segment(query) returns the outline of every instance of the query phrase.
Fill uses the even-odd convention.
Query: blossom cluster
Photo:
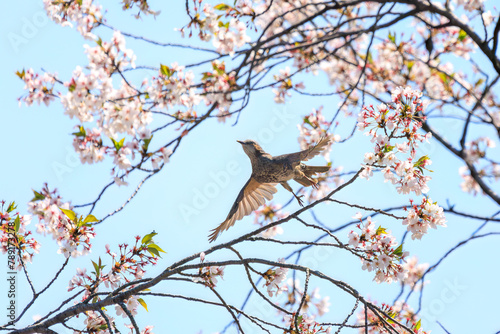
[[[255,216],[254,223],[262,227],[272,222],[280,220],[286,217],[288,213],[282,211],[281,208],[282,208],[281,204],[266,203],[261,207],[258,210],[254,211]],[[279,234],[280,235],[284,233],[283,228],[279,225],[275,225],[260,233],[260,235],[265,238],[272,238]]]
[[[56,98],[53,92],[55,81],[56,83],[55,75],[47,73],[40,75],[30,68],[30,69],[15,73],[26,83],[24,88],[27,92],[27,95],[22,97],[18,99],[20,104],[23,100],[27,106],[31,105],[35,102],[37,102],[39,106],[42,102],[47,106]]]
[[[28,211],[39,219],[39,223],[36,225],[38,233],[45,235],[50,234],[60,247],[58,253],[63,254],[66,258],[79,256],[88,254],[91,249],[91,240],[95,235],[94,229],[88,222],[96,221],[94,216],[88,216],[87,220],[78,219],[72,209],[70,202],[63,202],[62,198],[57,194],[57,190],[50,191],[46,184],[40,192],[34,192],[35,196],[28,204]]]
[[[483,7],[484,0],[456,0],[452,2],[454,2],[459,6],[463,6],[465,10],[469,11],[470,12],[478,10],[481,10]]]
[[[30,224],[32,217],[29,215],[21,215],[13,211],[17,208],[14,202],[10,203],[6,209],[4,209],[5,201],[1,201],[0,216],[0,239],[1,249],[3,254],[8,254],[9,258],[9,266],[10,270],[20,270],[24,264],[32,262],[32,258],[34,254],[39,252],[40,245],[35,238],[30,237],[31,231],[27,230],[26,226]]]
[[[402,282],[404,285],[408,285],[412,290],[419,290],[423,283],[420,285],[419,281],[423,276],[429,267],[429,263],[418,263],[418,258],[415,256],[407,259],[403,266],[404,270],[407,272],[407,276],[405,278]]]
[[[118,330],[115,325],[115,318],[107,314],[105,310],[103,310],[104,316],[107,318],[104,318],[100,312],[94,311],[88,311],[84,312],[85,319],[84,323],[86,330],[86,332],[98,334],[110,334]],[[152,330],[153,326],[146,326],[139,334],[153,334]],[[127,307],[130,312],[135,311],[135,309],[131,309],[129,305],[132,298],[137,304],[137,299],[134,297],[130,297],[126,302]],[[131,330],[129,334],[135,333],[134,325],[130,324],[125,324],[125,326]],[[106,320],[107,319],[113,328],[113,330],[109,330]],[[73,334],[80,334],[82,331],[74,331]],[[120,308],[120,314],[124,314],[123,310],[121,310],[121,307],[117,306],[117,308]]]
[[[492,149],[496,147],[496,143],[491,139],[487,137],[480,137],[465,144],[464,155],[466,160],[471,164],[475,165],[479,175],[489,177],[495,180],[500,180],[500,163],[486,158],[487,154],[487,149]],[[460,186],[463,191],[475,195],[481,191],[481,189],[479,185],[471,175],[468,166],[463,166],[459,168],[459,173],[463,179],[463,181]]]
[[[102,6],[94,4],[92,0],[68,1],[63,1],[43,0],[45,10],[49,18],[54,21],[54,22],[63,26],[73,26],[71,22],[75,22],[78,30],[82,36],[88,39],[95,39],[96,36],[91,31],[98,26],[102,19]]]
[[[309,319],[314,320],[316,317],[321,316],[329,312],[330,303],[329,300],[329,295],[322,298],[319,292],[319,288],[313,289],[311,293],[307,293],[304,297],[304,292],[298,279],[293,280],[291,278],[287,280],[287,300],[284,306],[290,310],[296,310],[298,305],[304,300],[304,304],[300,310],[301,314],[306,315]]]
[[[265,280],[266,281],[264,285],[267,289],[268,295],[271,297],[279,295],[283,291],[287,289],[285,285],[281,285],[286,278],[287,273],[289,268],[279,267],[274,269],[269,269],[262,275]],[[280,263],[285,263],[284,257],[277,260]]]
[[[331,327],[325,327],[316,322],[313,317],[310,317],[306,314],[301,314],[297,316],[295,312],[290,315],[286,315],[284,319],[285,325],[290,329],[290,333],[296,333],[296,324],[295,320],[297,320],[298,333],[303,334],[320,334],[324,333],[327,334],[331,333]]]
[[[416,151],[418,144],[430,138],[430,133],[422,135],[417,132],[422,126],[423,114],[423,103],[420,99],[422,93],[407,87],[398,87],[392,94],[392,105],[380,104],[376,110],[373,106],[364,107],[358,116],[357,126],[359,130],[368,130],[364,133],[370,137],[375,144],[373,152],[366,152],[364,159],[363,171],[359,176],[369,179],[373,174],[373,168],[381,167],[386,182],[396,185],[399,193],[408,194],[412,191],[417,195],[428,192],[427,182],[431,179],[423,173],[427,166],[431,164],[431,160],[426,155],[416,159]],[[409,154],[405,160],[400,160],[396,154]],[[394,143],[398,139],[403,139],[402,142]]]
[[[225,268],[224,266],[208,266],[206,267],[200,268],[199,271],[198,276],[193,278],[193,281],[201,283],[208,287],[212,288],[216,287],[219,278],[223,279],[224,272]]]
[[[411,209],[408,209],[408,216],[403,221],[403,225],[408,225],[407,229],[411,234],[412,239],[421,239],[423,235],[427,233],[429,227],[435,229],[439,226],[446,227],[446,219],[442,208],[436,202],[432,202],[431,198],[423,197],[422,202],[418,205],[412,203]]]
[[[203,85],[203,93],[206,105],[215,104],[219,110],[218,121],[223,122],[225,121],[226,117],[229,117],[229,108],[232,103],[231,92],[236,85],[235,71],[228,73],[226,71],[225,62],[216,60],[212,62],[212,71],[203,73],[202,81]]]
[[[76,67],[70,79],[62,84],[68,89],[66,93],[54,92],[54,84],[60,81],[52,74],[37,75],[32,69],[17,74],[26,84],[27,95],[19,99],[29,105],[35,102],[48,104],[57,95],[66,113],[71,119],[76,118],[80,123],[74,135],[73,145],[82,163],[96,163],[104,160],[105,156],[113,158],[115,166],[126,174],[113,173],[115,181],[118,185],[127,184],[123,178],[131,168],[136,155],[150,158],[154,169],[158,168],[160,161],[167,162],[171,151],[165,148],[152,153],[145,153],[153,134],[148,126],[152,121],[152,113],[144,108],[145,101],[137,89],[124,78],[122,72],[126,68],[135,66],[135,56],[132,50],[126,48],[125,39],[119,31],[115,31],[109,42],[99,39],[93,47],[86,45],[85,50],[89,63],[85,70],[79,66]],[[158,78],[154,78],[151,86],[145,87],[146,94],[161,107],[171,102],[190,107],[198,103],[200,97],[188,88],[193,84],[193,74],[189,71],[185,77],[181,67],[172,68],[171,73],[177,72],[176,79],[160,74],[166,70],[162,67]],[[116,73],[122,77],[121,84],[118,88],[114,87],[112,77]],[[112,143],[106,144],[105,137],[110,139]],[[172,90],[168,91],[169,83]],[[164,89],[168,93],[161,93]],[[148,83],[144,80],[143,85]]]
[[[233,55],[237,50],[250,41],[250,37],[246,33],[247,29],[245,23],[235,17],[230,17],[230,6],[222,4],[213,7],[209,4],[205,3],[203,8],[195,7],[196,14],[192,20],[187,26],[187,28],[195,27],[199,29],[198,37],[203,41],[208,41],[212,40],[214,46],[220,54],[226,54]],[[222,15],[215,12],[216,10],[226,12],[226,15]],[[223,16],[230,20],[225,22],[221,18]],[[181,28],[181,33],[184,34],[185,28]]]
[[[115,31],[110,42],[98,41],[96,46],[92,47],[86,45],[85,49],[89,63],[89,73],[84,72],[82,68],[77,65],[70,80],[64,83],[68,90],[67,94],[60,94],[62,104],[66,113],[71,119],[75,117],[82,123],[94,121],[107,137],[114,138],[121,134],[135,135],[139,129],[145,128],[152,120],[150,113],[142,110],[142,104],[139,98],[132,96],[137,95],[137,90],[122,79],[121,86],[118,90],[113,87],[112,76],[115,72],[119,72],[128,66],[135,67],[135,56],[132,50],[126,48],[125,39],[119,31]]]
[[[354,217],[359,219],[361,223],[356,225],[359,232],[352,230],[348,233],[349,244],[357,250],[363,251],[362,264],[362,269],[370,272],[374,270],[375,274],[374,280],[378,283],[385,282],[391,283],[394,281],[403,281],[408,273],[400,262],[405,260],[408,253],[402,250],[402,245],[397,247],[396,238],[387,230],[381,227],[376,227],[375,223],[370,216],[366,218],[366,223],[362,222],[361,214],[359,213]]]
[[[155,17],[160,14],[161,11],[155,11],[151,9],[147,0],[122,0],[122,5],[123,3],[122,9],[125,10],[130,10],[136,7],[137,6],[139,10],[139,12],[134,16],[138,19],[140,18],[140,14],[142,13],[146,15],[152,15]]]
[[[137,296],[132,296],[125,300],[124,303],[127,309],[133,317],[134,316],[138,314],[137,309],[139,305],[138,298]],[[127,318],[128,316],[124,310],[123,309],[121,305],[115,305],[115,311],[117,315],[118,316],[122,316],[123,318]]]
[[[274,101],[279,104],[285,104],[286,98],[291,96],[290,90],[295,89],[303,89],[305,85],[301,82],[293,84],[291,76],[291,71],[289,67],[287,67],[279,70],[279,74],[275,75],[274,78],[276,82],[272,91],[275,94]]]
[[[149,86],[146,81],[142,84],[146,85],[146,91],[150,100],[154,103],[156,107],[162,110],[176,109],[174,114],[179,119],[183,121],[189,121],[196,118],[195,106],[199,104],[201,100],[194,87],[194,73],[191,71],[186,71],[185,68],[177,63],[172,63],[171,66],[161,65],[157,76],[152,76],[151,83]],[[177,106],[182,106],[182,112]]]
[[[109,245],[106,245],[106,253],[110,258],[109,262],[112,263],[109,271],[104,272],[104,266],[100,257],[98,262],[93,262],[93,271],[91,275],[87,274],[86,268],[81,269],[77,267],[77,274],[69,281],[68,292],[78,287],[84,288],[85,292],[82,298],[84,301],[90,294],[98,292],[101,282],[107,289],[114,290],[124,283],[127,283],[133,280],[141,279],[145,274],[147,266],[156,264],[159,254],[158,252],[164,252],[151,240],[155,233],[146,235],[139,243],[140,237],[137,235],[133,248],[126,244],[119,244],[119,254],[112,252]],[[131,304],[134,301],[129,300]]]
[[[391,318],[384,317],[385,322],[381,319],[381,315],[375,313],[370,309],[367,310],[367,318],[365,318],[365,308],[361,309],[357,314],[357,323],[359,326],[359,334],[379,334],[395,332],[400,332],[401,328],[397,323],[402,323],[411,328],[415,334],[429,334],[421,328],[421,322],[418,318],[417,315],[408,304],[397,300],[394,305],[382,304],[381,308],[384,313]],[[388,325],[393,326],[392,331],[387,328]],[[368,322],[368,326],[364,325]]]
[[[83,313],[86,317],[84,321],[85,326],[87,331],[91,333],[102,334],[108,334],[113,333],[109,329],[107,325],[106,320],[99,312],[95,311],[87,311]],[[114,317],[104,313],[110,324],[114,327]],[[73,334],[80,334],[80,331],[74,331]]]

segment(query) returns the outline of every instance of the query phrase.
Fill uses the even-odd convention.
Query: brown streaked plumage
[[[242,146],[244,151],[250,159],[252,166],[252,173],[249,179],[238,195],[226,219],[216,228],[212,230],[208,240],[211,242],[215,241],[219,234],[234,225],[236,221],[241,219],[256,210],[268,200],[272,200],[273,194],[278,191],[275,186],[279,183],[286,189],[291,192],[298,201],[301,206],[303,206],[301,196],[297,196],[293,191],[287,181],[292,179],[304,186],[310,186],[317,187],[317,181],[311,177],[317,173],[327,172],[330,168],[329,166],[308,166],[302,163],[302,161],[307,161],[322,152],[330,142],[330,137],[323,137],[317,144],[309,148],[299,152],[277,156],[274,157],[267,153],[253,140],[238,141]]]

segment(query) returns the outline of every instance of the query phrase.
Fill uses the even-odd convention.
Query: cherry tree
[[[166,309],[174,298],[203,306],[209,312],[226,313],[230,321],[220,323],[220,332],[310,333],[426,333],[421,301],[429,284],[428,278],[453,252],[476,240],[498,236],[500,232],[486,228],[498,221],[500,163],[494,151],[500,135],[500,112],[497,94],[500,65],[497,49],[500,26],[497,10],[482,0],[425,1],[421,0],[375,1],[238,0],[222,2],[186,0],[183,9],[184,25],[166,35],[163,41],[148,38],[148,28],[170,5],[136,0],[122,0],[122,14],[143,22],[144,30],[138,33],[114,25],[104,4],[93,0],[42,0],[47,16],[63,29],[72,29],[86,40],[84,50],[87,60],[70,73],[56,73],[57,69],[20,69],[16,74],[25,84],[18,101],[22,105],[43,104],[50,108],[58,104],[74,125],[70,139],[82,165],[105,164],[100,170],[111,175],[107,185],[92,184],[95,196],[86,203],[73,204],[71,198],[47,184],[33,191],[33,199],[25,205],[4,198],[1,205],[2,249],[8,256],[10,270],[21,272],[31,297],[1,329],[10,333],[153,333],[162,323],[140,321],[154,299]],[[194,244],[185,244],[190,255],[167,259],[168,245],[157,243],[157,232],[134,237],[114,248],[92,249],[93,240],[102,237],[99,229],[117,215],[126,224],[128,217],[121,212],[143,191],[143,185],[176,161],[186,139],[198,128],[213,126],[213,121],[244,128],[253,98],[262,91],[270,92],[268,104],[283,105],[298,100],[324,101],[294,116],[300,149],[306,149],[326,135],[332,138],[322,158],[332,168],[318,179],[318,188],[300,188],[306,206],[294,209],[293,201],[270,201],[253,213],[254,228],[201,250]],[[301,263],[301,256],[318,248],[347,258],[376,283],[398,291],[395,298],[376,301],[328,268]],[[481,225],[467,239],[458,240],[433,263],[419,262],[418,244],[454,222],[459,216]],[[186,48],[201,61],[145,64],[129,46],[131,40],[172,53]],[[437,147],[462,165],[447,171],[461,177],[459,184],[447,181],[445,189],[434,189],[431,183],[433,153]],[[44,252],[41,239],[57,244],[58,252],[51,257],[64,259],[60,268],[43,286],[30,267]],[[94,214],[108,192],[117,188],[130,195],[121,206],[106,209],[109,214],[101,217]],[[73,273],[65,292],[55,294],[58,305],[47,310],[37,302],[40,296],[51,294],[61,282],[64,271]],[[343,200],[342,195],[360,184],[370,197],[389,187],[394,195],[379,199],[378,206],[365,205],[364,191],[356,190],[356,200]],[[365,154],[335,154],[352,141],[364,142]],[[247,305],[256,299],[271,310],[265,315],[252,313]],[[476,197],[488,204],[488,210],[477,210],[460,199]],[[353,218],[336,218],[338,208],[351,209]],[[319,289],[344,294],[342,305]],[[172,35],[184,37],[185,44],[169,43]],[[208,293],[200,297],[189,294],[196,286]],[[265,256],[253,256],[253,248],[269,249]],[[34,309],[42,316],[32,320],[25,316]],[[165,282],[180,284],[171,292]],[[237,288],[230,294],[223,282]],[[213,220],[206,233],[221,222]],[[153,265],[161,270],[152,276]],[[328,85],[316,84],[324,77]],[[430,195],[448,200],[434,201]],[[408,251],[407,244],[418,245]]]

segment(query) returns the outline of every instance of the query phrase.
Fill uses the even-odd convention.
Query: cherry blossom
[[[224,62],[218,61],[217,60],[212,62],[212,72],[204,72],[202,77],[204,97],[206,105],[215,104],[219,110],[218,121],[225,122],[226,118],[230,116],[228,113],[230,105],[232,104],[231,91],[236,84],[235,72],[227,73],[226,70],[226,66]]]
[[[139,333],[142,334],[155,334],[152,332],[152,328],[153,330],[154,326],[147,326]],[[129,328],[131,330],[130,333],[131,334],[135,334],[137,333],[133,324],[126,324],[125,327]]]
[[[300,334],[312,334],[331,333],[331,327],[324,327],[315,321],[313,317],[310,317],[306,314],[300,314],[297,318],[298,329]],[[285,325],[289,328],[292,333],[296,331],[295,328],[295,324],[296,312],[291,315],[286,315],[284,318]]]
[[[136,315],[137,313],[137,309],[139,305],[138,298],[137,296],[131,296],[131,297],[127,299],[124,303],[127,309],[132,315]],[[121,316],[124,318],[128,318],[128,316],[123,309],[121,305],[116,305],[115,307],[115,311],[117,316]]]
[[[82,256],[90,252],[91,248],[91,240],[95,235],[94,228],[86,224],[81,223],[77,218],[68,216],[68,214],[75,215],[71,210],[72,208],[70,202],[63,202],[61,197],[57,193],[57,189],[51,192],[46,184],[40,193],[35,192],[35,197],[32,201],[28,203],[28,211],[39,219],[39,223],[36,224],[37,232],[44,235],[49,234],[60,246],[58,253],[63,254],[66,258]]]
[[[95,36],[92,31],[102,19],[102,12],[101,14],[102,7],[94,4],[93,0],[71,1],[61,1],[43,0],[45,10],[46,10],[48,17],[56,23],[65,26],[73,26],[71,22],[76,22],[77,30],[87,39],[94,39]]]
[[[142,239],[139,236],[135,237],[135,243],[132,248],[127,244],[119,244],[119,253],[111,252],[110,246],[106,245],[106,253],[109,257],[110,266],[104,265],[101,258],[96,262],[92,262],[93,270],[91,274],[87,274],[87,268],[81,269],[77,267],[77,274],[69,281],[68,292],[78,287],[84,288],[85,291],[82,300],[84,300],[93,293],[99,290],[104,285],[106,289],[114,290],[123,284],[142,278],[146,272],[146,268],[151,265],[156,265],[158,258],[157,252],[163,252],[159,246],[154,243],[152,239],[155,233],[145,235]],[[131,308],[136,301],[131,300]],[[106,267],[111,268],[107,271],[103,271]],[[152,247],[156,252],[152,251]]]
[[[412,239],[421,239],[423,235],[427,233],[429,227],[435,229],[439,226],[446,227],[446,220],[444,215],[443,208],[438,205],[429,198],[424,197],[420,205],[413,205],[408,211],[407,217],[403,221],[403,225],[408,225],[407,230],[412,233]]]
[[[406,263],[403,264],[404,269],[407,271],[407,277],[401,282],[405,285],[407,285],[413,290],[419,290],[422,285],[421,283],[417,283],[423,276],[423,275],[429,267],[429,263],[418,263],[418,259],[415,255],[407,259]]]
[[[465,158],[469,163],[474,165],[479,175],[485,176],[495,180],[500,180],[500,164],[496,161],[487,158],[487,150],[491,150],[496,147],[496,143],[488,137],[480,137],[465,144],[464,153]],[[463,179],[463,181],[460,186],[463,191],[475,195],[480,192],[482,192],[478,183],[470,174],[469,168],[466,166],[459,167],[459,173]]]
[[[284,306],[291,311],[296,310],[299,303],[304,299],[305,302],[301,309],[302,314],[307,314],[311,319],[315,319],[317,316],[321,316],[329,312],[329,308],[331,304],[329,296],[321,297],[318,287],[314,288],[311,293],[306,294],[305,299],[304,298],[304,292],[298,279],[292,280],[290,277],[287,281],[286,292],[287,290],[287,301]]]
[[[107,328],[107,323],[105,318],[98,312],[94,311],[88,311],[84,313],[86,317],[84,321],[87,331],[98,334],[108,334],[112,333],[108,327]],[[114,318],[110,316],[103,311],[110,324],[114,325]],[[79,334],[79,331],[75,331],[74,334]]]
[[[23,266],[23,264],[31,263],[34,254],[39,253],[40,247],[41,247],[39,243],[34,237],[29,236],[33,233],[26,227],[31,223],[32,217],[31,215],[21,215],[18,213],[14,213],[14,211],[17,207],[14,202],[10,203],[6,209],[4,208],[5,202],[1,201],[0,218],[0,240],[2,253],[15,257],[15,269],[20,270]],[[12,253],[13,249],[16,252]]]
[[[482,7],[484,0],[455,0],[454,2],[459,6],[463,6],[465,10],[470,11],[474,11],[482,8]]]
[[[279,295],[282,291],[286,291],[286,286],[282,285],[281,287],[280,284],[286,279],[287,271],[288,273],[288,268],[279,267],[275,269],[269,269],[262,275],[267,282],[263,285],[267,287],[267,291],[270,297],[277,295]],[[284,257],[277,260],[280,263],[285,263]]]
[[[279,204],[268,203],[263,206],[254,212],[255,216],[254,223],[260,226],[264,226],[274,221],[280,220],[286,217],[289,213],[282,212]],[[272,238],[279,234],[280,235],[284,233],[283,229],[280,225],[276,225],[260,233],[263,238]]]
[[[225,266],[208,266],[208,267],[204,267],[199,269],[199,273],[197,277],[193,277],[193,281],[195,282],[199,282],[210,288],[215,288],[218,282],[218,278],[223,278]]]
[[[32,105],[35,101],[39,106],[42,102],[47,106],[56,98],[53,91],[56,80],[56,76],[45,72],[42,76],[34,72],[34,70],[30,68],[30,69],[21,71],[16,73],[25,83],[24,89],[28,92],[26,96],[20,98],[19,101],[24,101],[27,106]]]
[[[176,64],[172,64],[171,68],[162,65],[158,77],[153,77],[150,85],[146,79],[143,83],[146,95],[138,94],[138,89],[130,84],[122,75],[122,71],[127,68],[134,68],[136,56],[132,50],[126,48],[125,37],[118,31],[114,31],[110,41],[97,40],[95,46],[84,45],[89,64],[85,69],[79,66],[74,69],[71,79],[62,83],[68,92],[55,92],[55,84],[60,83],[55,74],[44,73],[41,77],[31,69],[17,74],[26,84],[27,95],[19,99],[29,105],[35,102],[48,104],[59,96],[65,114],[72,119],[76,119],[81,123],[75,127],[73,145],[82,163],[94,164],[103,161],[107,155],[111,157],[116,167],[125,173],[113,173],[113,177],[117,185],[128,185],[124,178],[132,168],[137,156],[144,157],[152,132],[149,126],[152,121],[152,113],[143,106],[149,98],[159,108],[171,108],[178,104],[187,108],[188,112],[177,112],[179,118],[188,118],[192,115],[197,116],[193,109],[202,99],[194,90],[193,73]],[[172,151],[164,147],[146,156],[146,160],[150,159],[153,169],[159,169],[161,162],[167,163]],[[113,83],[112,76],[117,74],[122,77],[118,88]],[[227,110],[228,103],[220,103],[220,108]],[[226,89],[216,85],[211,85],[217,89]]]
[[[209,3],[205,3],[200,13],[205,17],[194,20],[188,24],[187,28],[191,28],[193,26],[199,28],[198,36],[202,41],[211,41],[219,53],[233,55],[237,50],[250,41],[250,37],[246,33],[246,24],[235,18],[230,18],[229,21],[222,20],[221,15],[215,12],[215,10],[226,10],[227,5],[220,9],[219,6],[212,7]],[[179,29],[183,34],[185,28]],[[228,14],[227,13],[224,17],[228,18]],[[248,4],[244,5],[248,8]]]
[[[386,327],[388,324],[393,327],[392,330],[397,332],[398,329],[396,321],[404,323],[413,330],[414,333],[419,334],[426,334],[431,333],[423,331],[420,327],[420,321],[418,316],[408,304],[400,301],[396,301],[393,306],[383,303],[381,308],[385,314],[390,316],[389,321],[383,321],[380,319],[380,315],[376,314],[370,309],[367,310],[367,320],[365,317],[365,310],[361,309],[357,314],[357,324],[360,325],[358,333],[362,334],[375,334],[390,333],[389,328]],[[365,322],[369,324],[369,326],[365,326]]]
[[[387,105],[382,103],[376,109],[372,106],[366,107],[359,113],[357,126],[359,130],[368,130],[364,133],[371,137],[371,141],[375,144],[374,151],[365,153],[364,159],[363,170],[360,176],[367,179],[373,176],[373,169],[382,168],[385,182],[390,182],[396,186],[398,192],[404,194],[414,193],[420,195],[429,191],[428,182],[431,178],[423,173],[432,162],[426,155],[416,159],[418,145],[431,137],[429,133],[423,136],[417,132],[422,126],[423,103],[420,99],[422,93],[407,87],[397,87],[392,94],[392,104]],[[410,155],[403,160],[400,155],[408,153]],[[404,139],[403,143],[395,143],[399,139]]]
[[[380,227],[377,228],[374,221],[368,216],[365,223],[362,223],[362,218],[359,218],[361,223],[356,226],[360,232],[352,230],[348,233],[349,243],[354,249],[362,250],[364,255],[361,259],[362,265],[362,269],[370,272],[374,270],[375,274],[374,280],[378,283],[385,282],[390,283],[394,281],[401,281],[405,279],[407,273],[405,269],[399,262],[404,261],[409,252],[402,251],[402,245],[397,247],[396,238],[390,234],[392,232]]]

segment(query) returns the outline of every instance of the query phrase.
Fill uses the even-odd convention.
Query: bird
[[[258,143],[253,140],[236,141],[241,144],[244,151],[249,158],[252,166],[252,173],[249,179],[239,193],[225,220],[209,234],[209,242],[213,242],[224,231],[228,229],[235,224],[235,222],[250,214],[264,204],[266,200],[271,200],[277,191],[276,186],[279,183],[287,190],[291,192],[301,206],[303,206],[302,199],[303,195],[297,196],[287,181],[292,179],[304,186],[312,186],[317,188],[318,181],[312,178],[316,173],[322,173],[326,172],[331,168],[328,166],[308,166],[301,162],[311,159],[322,152],[329,144],[332,139],[328,136],[324,136],[314,145],[304,150],[294,153],[276,156],[272,156],[264,151]]]

